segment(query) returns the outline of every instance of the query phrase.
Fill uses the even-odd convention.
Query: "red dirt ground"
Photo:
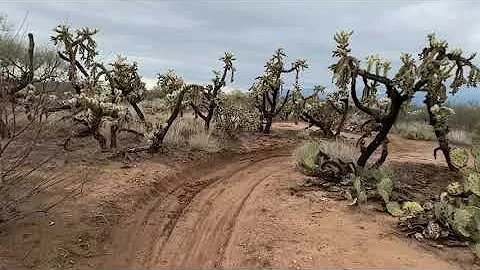
[[[142,158],[126,166],[122,163],[105,160],[100,164],[67,164],[55,169],[64,171],[73,180],[79,181],[82,172],[88,171],[89,182],[84,187],[83,194],[45,214],[28,217],[2,229],[0,240],[1,266],[61,266],[142,268],[175,267],[285,267],[306,268],[329,267],[363,267],[393,268],[402,267],[429,268],[471,268],[475,258],[465,249],[433,249],[413,240],[394,234],[395,218],[371,209],[375,206],[347,207],[345,202],[328,198],[324,191],[312,191],[295,197],[290,194],[288,187],[303,180],[305,176],[296,171],[293,152],[300,140],[287,131],[293,127],[285,123],[275,125],[277,136],[258,136],[244,139],[241,153],[208,154],[188,152],[172,154],[166,157]],[[431,158],[434,143],[410,141],[393,137],[389,160],[400,174],[407,172],[398,164],[411,163],[415,166],[406,167],[428,187],[436,184],[427,173],[446,172],[442,161]],[[66,188],[52,191],[41,199],[66,192]],[[411,182],[403,181],[406,187]]]

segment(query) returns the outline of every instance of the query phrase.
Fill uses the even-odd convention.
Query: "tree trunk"
[[[382,124],[382,128],[371,143],[364,149],[366,150],[362,152],[361,155],[357,161],[357,165],[364,168],[368,160],[375,151],[384,141],[393,125],[394,121],[389,121],[389,123],[384,123]]]
[[[342,130],[346,120],[348,113],[348,98],[341,101],[345,102],[344,103],[344,111],[343,111],[341,120],[338,126],[334,135],[335,135],[335,137],[339,136]]]
[[[178,116],[181,110],[181,107],[182,103],[185,93],[188,90],[185,88],[183,89],[182,89],[177,98],[176,104],[167,122],[165,127],[159,129],[154,135],[153,141],[149,149],[150,153],[156,152],[159,150],[163,142],[163,140],[174,121]]]
[[[365,149],[357,161],[357,165],[364,168],[368,160],[378,147],[386,140],[387,136],[396,120],[401,108],[403,102],[401,98],[392,98],[392,103],[389,115],[385,117],[381,123],[381,128],[379,132],[374,139]]]
[[[102,150],[105,150],[107,147],[107,141],[105,137],[97,130],[93,133],[93,137],[96,139],[100,146]]]
[[[449,145],[447,137],[448,131],[448,126],[446,126],[446,123],[440,123],[433,113],[432,114],[431,109],[435,104],[431,97],[427,93],[427,96],[424,102],[426,104],[428,112],[430,125],[434,128],[435,134],[439,143],[439,147],[434,150],[434,156],[436,160],[438,150],[441,150],[444,156],[447,163],[448,167],[451,171],[459,171],[452,163],[450,152],[451,149]]]
[[[4,119],[0,119],[0,138],[5,139],[5,138],[9,138],[10,136],[10,131],[7,124],[2,120]]]
[[[208,114],[205,120],[205,126],[204,126],[206,131],[209,131],[212,117],[213,116],[209,114],[209,116]]]
[[[145,117],[143,113],[136,103],[132,102],[130,102],[131,105],[134,109],[136,113],[142,122],[145,122]]]
[[[116,124],[112,124],[110,127],[110,148],[116,148],[117,146],[117,136],[118,126]]]
[[[270,133],[273,120],[273,117],[269,115],[269,116],[266,117],[266,123],[263,130],[264,133],[268,134]]]

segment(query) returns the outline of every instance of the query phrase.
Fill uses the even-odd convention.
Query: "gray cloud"
[[[0,2],[0,10],[6,13],[10,21],[18,25],[29,11],[25,29],[34,33],[39,41],[47,43],[54,27],[62,23],[68,23],[75,27],[85,26],[99,28],[98,41],[100,50],[105,61],[113,59],[118,52],[139,63],[143,76],[152,82],[157,73],[173,68],[188,81],[206,82],[210,80],[212,70],[220,67],[219,57],[226,51],[232,51],[237,57],[238,75],[234,87],[248,88],[255,77],[262,73],[264,63],[278,46],[285,48],[290,60],[306,58],[312,66],[304,73],[303,82],[307,88],[315,84],[330,85],[330,74],[327,68],[332,63],[331,52],[334,48],[333,35],[338,29],[351,29],[355,31],[351,42],[353,54],[362,60],[367,54],[376,52],[393,61],[395,67],[398,63],[399,53],[403,51],[416,53],[425,42],[426,33],[436,32],[443,38],[447,38],[452,46],[459,46],[468,51],[476,51],[480,46],[480,23],[476,20],[480,14],[480,6],[473,2],[429,2],[323,1],[181,1],[143,2],[139,1],[79,2]]]

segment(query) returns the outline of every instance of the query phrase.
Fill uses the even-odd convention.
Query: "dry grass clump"
[[[398,134],[402,137],[407,139],[416,140],[434,141],[437,140],[432,126],[428,125],[427,123],[415,122],[402,122],[395,125],[392,131],[393,132]],[[463,130],[452,130],[448,133],[447,137],[452,143],[469,145],[472,143],[472,139],[471,134]]]

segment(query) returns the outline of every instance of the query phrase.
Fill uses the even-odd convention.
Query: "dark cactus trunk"
[[[450,153],[451,149],[448,142],[447,136],[448,132],[448,128],[446,125],[442,125],[431,111],[431,109],[435,104],[431,96],[428,93],[424,103],[426,104],[428,112],[430,125],[434,128],[435,134],[439,143],[439,147],[434,150],[434,157],[437,158],[437,151],[441,150],[444,156],[449,169],[452,171],[459,171],[452,163],[451,157]]]
[[[267,116],[266,118],[266,122],[264,128],[263,127],[263,132],[267,134],[270,133],[272,125],[273,119],[273,117],[271,116]]]

